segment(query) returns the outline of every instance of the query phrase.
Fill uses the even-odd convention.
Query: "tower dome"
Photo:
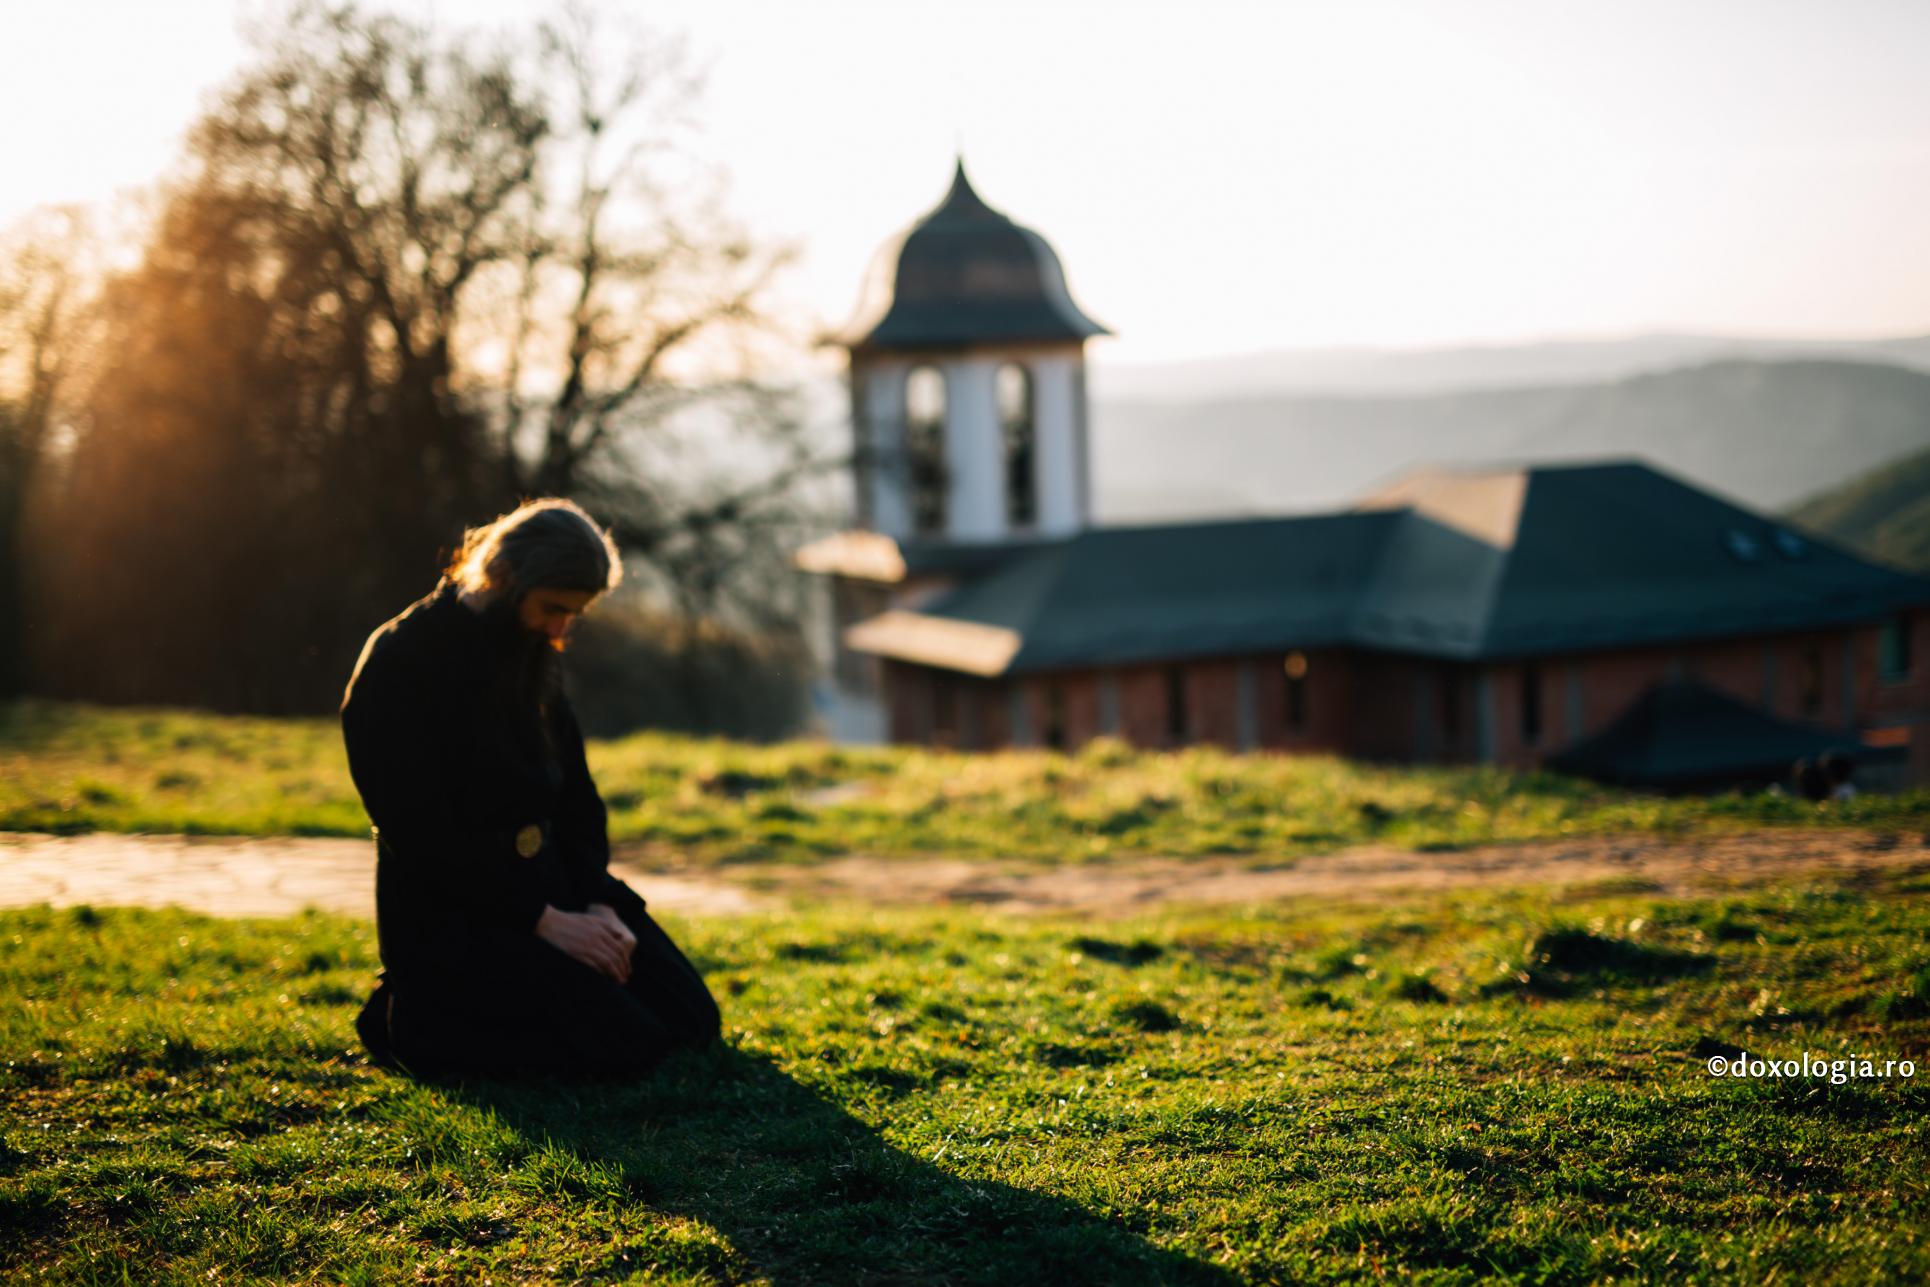
[[[1071,298],[1059,258],[1043,237],[988,206],[971,187],[960,159],[947,197],[933,210],[882,249],[869,274],[858,316],[844,338],[852,349],[907,350],[949,348],[985,343],[1078,341],[1112,332],[1083,312]]]

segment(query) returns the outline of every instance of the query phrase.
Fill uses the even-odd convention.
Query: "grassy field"
[[[1607,886],[1565,895],[1488,893],[1405,904],[1291,906],[1251,917],[1184,913],[1105,927],[959,913],[819,910],[675,926],[725,1007],[727,1045],[632,1086],[418,1085],[365,1066],[350,1025],[375,963],[372,926],[330,918],[225,922],[170,912],[23,909],[0,914],[0,1275],[82,1282],[369,1281],[1173,1282],[1654,1278],[1755,1282],[1921,1280],[1929,1274],[1930,876],[1906,871],[1880,879],[1770,888],[1685,902]],[[1913,1080],[1718,1080],[1704,1062],[1741,1049],[1768,1056],[1911,1058],[1926,1066]]]
[[[1930,792],[1921,790],[1827,806],[1762,794],[1676,800],[1615,791],[1556,776],[1477,769],[1374,768],[1330,758],[1231,754],[1207,748],[1170,753],[1138,752],[1108,739],[1069,755],[1041,751],[970,755],[897,748],[854,749],[807,741],[764,746],[645,734],[590,746],[591,765],[612,812],[612,835],[694,863],[812,858],[845,852],[978,855],[1066,861],[1130,854],[1254,853],[1276,858],[1374,840],[1426,849],[1580,834],[1680,832],[1741,827],[1842,825],[1919,829],[1930,824]],[[0,708],[0,829],[366,836],[368,825],[348,776],[335,721],[228,718],[165,710],[128,711],[25,701]]]

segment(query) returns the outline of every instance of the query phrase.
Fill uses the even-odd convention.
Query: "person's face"
[[[559,652],[564,651],[566,635],[572,624],[587,608],[595,596],[592,592],[560,589],[536,588],[524,595],[518,609],[519,622],[530,632],[546,636],[551,647]]]

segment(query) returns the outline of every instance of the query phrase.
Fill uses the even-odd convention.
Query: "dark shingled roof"
[[[1787,779],[1795,762],[1834,752],[1861,763],[1897,757],[1898,748],[1871,748],[1852,736],[1780,719],[1699,682],[1685,679],[1653,684],[1609,727],[1549,758],[1550,768],[1618,785],[1666,788],[1767,782]]]
[[[1392,512],[1095,530],[1020,555],[998,571],[948,594],[924,609],[925,614],[1010,628],[1024,641],[1010,668],[1024,670],[1348,642],[1357,585],[1370,574],[1388,529],[1401,519]]]
[[[1641,464],[1622,463],[1578,468],[1533,469],[1517,537],[1488,613],[1484,652],[1525,654],[1563,649],[1600,634],[1625,645],[1721,634],[1749,634],[1837,625],[1875,618],[1904,605],[1930,603],[1930,582],[1864,560]]]
[[[1025,537],[983,542],[962,542],[930,537],[913,537],[898,543],[908,576],[936,576],[971,577],[990,571],[1018,555],[1055,542],[1048,538]]]
[[[1464,474],[1417,475],[1350,513],[1089,530],[1064,539],[1008,548],[996,565],[922,606],[920,617],[1002,627],[1020,637],[1010,672],[1343,645],[1463,660],[1529,656],[1824,627],[1876,620],[1903,607],[1930,604],[1930,582],[1870,563],[1638,463],[1618,462]]]
[[[881,279],[870,284],[859,318],[847,332],[846,343],[855,348],[942,348],[982,342],[1082,340],[1111,332],[1082,312],[1069,296],[1059,259],[1043,238],[986,205],[971,187],[960,160],[949,193],[940,205],[906,232],[897,245],[888,294]]]

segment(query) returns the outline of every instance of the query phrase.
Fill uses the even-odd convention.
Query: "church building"
[[[833,736],[975,748],[1077,745],[1103,734],[1153,748],[1197,743],[1397,761],[1545,765],[1634,784],[1684,788],[1777,780],[1795,758],[1837,752],[1886,780],[1930,781],[1930,582],[1867,561],[1635,460],[1419,473],[1335,513],[1114,527],[1093,524],[1084,344],[1109,332],[1077,306],[1052,247],[978,197],[960,164],[944,201],[883,251],[849,334],[857,524],[798,551],[797,565],[823,582]]]

